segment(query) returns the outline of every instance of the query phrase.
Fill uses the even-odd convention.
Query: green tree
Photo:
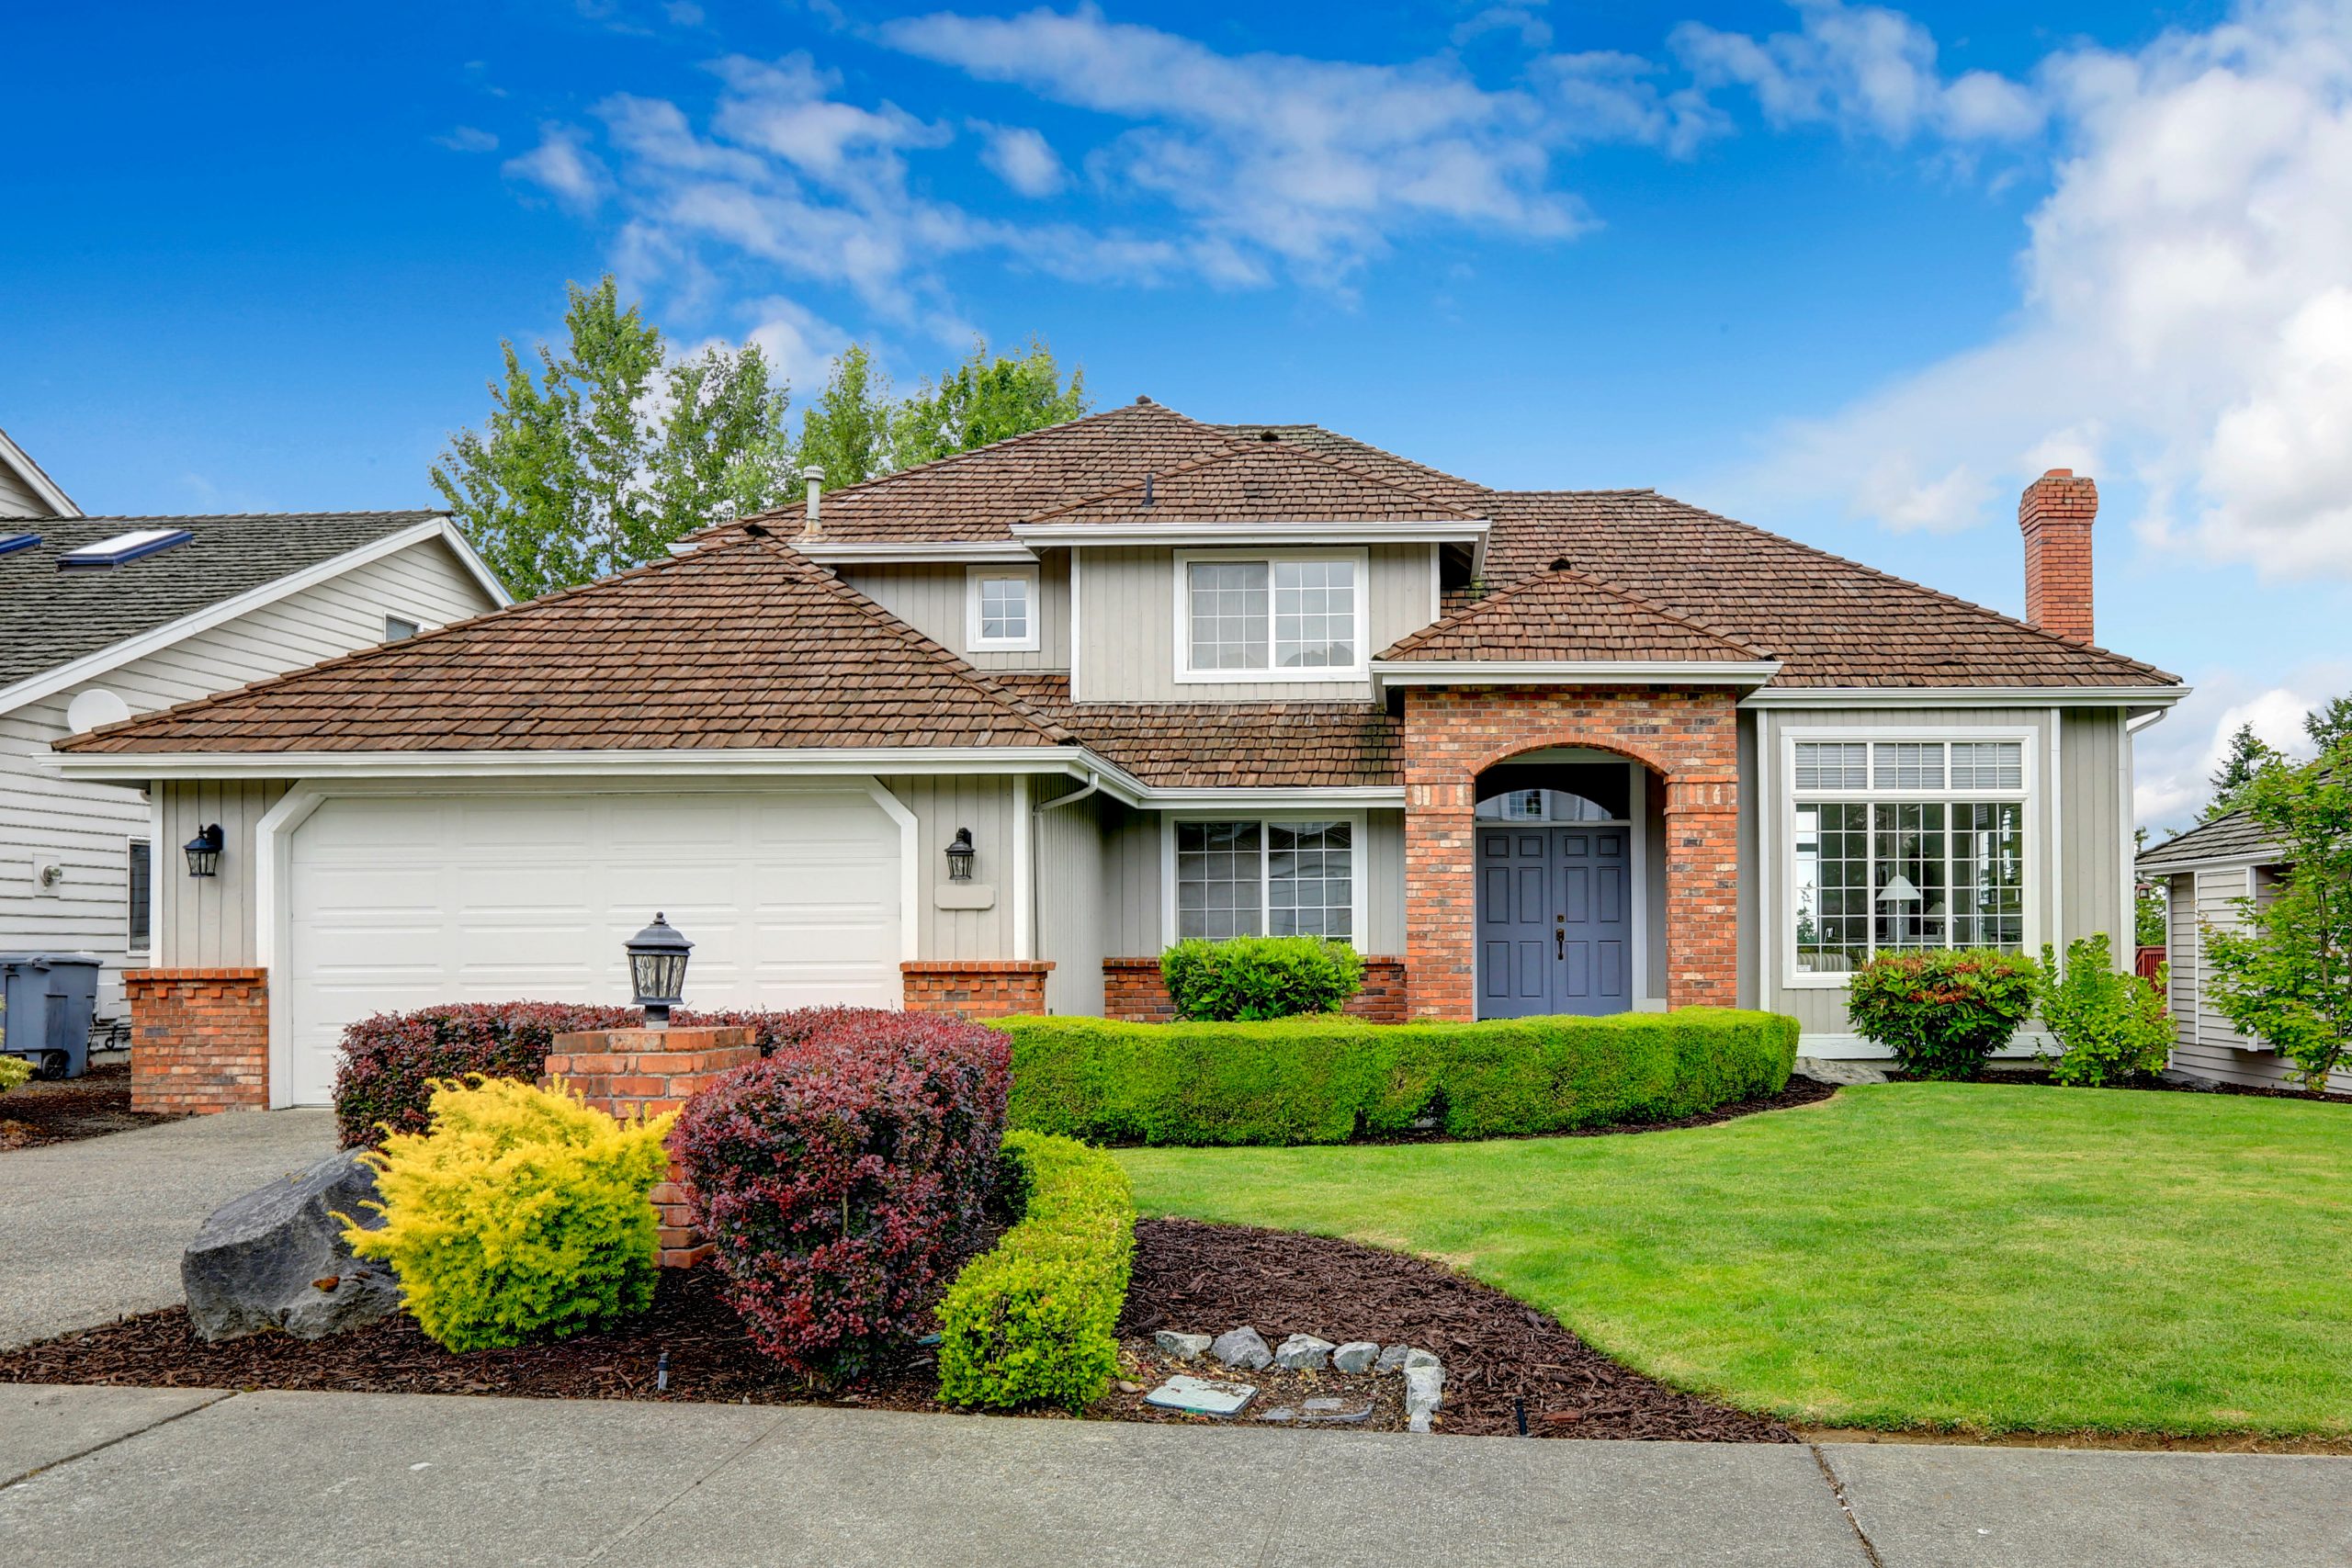
[[[2305,718],[2305,730],[2316,751],[2325,753],[2347,739],[2352,739],[2352,694],[2338,695],[2312,711]]]
[[[854,342],[832,362],[824,390],[804,410],[795,467],[820,467],[826,489],[836,489],[860,482],[895,469],[890,434],[894,417],[888,377],[874,365],[870,350]],[[791,491],[797,495],[801,488],[796,475]]]
[[[2297,765],[2273,754],[2258,765],[2242,793],[2243,807],[2276,845],[2289,870],[2267,897],[2235,900],[2244,925],[2234,931],[2208,925],[2204,947],[2211,972],[2208,988],[2216,1008],[2242,1032],[2258,1038],[2297,1064],[2308,1087],[2317,1091],[2352,1049],[2352,743],[2339,743],[2312,762]]]
[[[2257,736],[2251,723],[2245,723],[2233,734],[2223,761],[2210,781],[2214,795],[2200,815],[2200,821],[2211,821],[2238,808],[2239,798],[2260,767],[2279,755]]]
[[[502,344],[503,375],[489,385],[493,407],[484,428],[457,433],[430,477],[462,532],[514,593],[530,598],[643,563],[691,529],[781,502],[791,466],[784,425],[786,397],[756,345],[716,346],[673,361],[636,304],[623,310],[609,275],[590,289],[568,284],[564,347],[537,344],[537,367],[529,367],[512,343]]]
[[[1065,382],[1050,348],[1035,336],[1019,356],[992,355],[985,338],[976,338],[971,355],[901,402],[891,425],[893,457],[898,467],[911,466],[979,447],[1038,428],[1076,419],[1089,411],[1082,369],[1074,367]]]

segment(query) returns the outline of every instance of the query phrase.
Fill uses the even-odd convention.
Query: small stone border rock
[[[1205,1356],[1239,1373],[1273,1368],[1298,1372],[1333,1372],[1340,1375],[1403,1378],[1407,1431],[1431,1433],[1442,1405],[1445,1374],[1440,1357],[1425,1349],[1400,1344],[1383,1346],[1373,1340],[1331,1341],[1314,1335],[1295,1332],[1272,1348],[1254,1325],[1242,1325],[1217,1336],[1168,1329],[1156,1331],[1153,1342],[1161,1353],[1179,1362],[1194,1362]],[[1339,1399],[1311,1398],[1297,1407],[1279,1406],[1259,1413],[1254,1419],[1272,1422],[1359,1422],[1372,1415],[1372,1402],[1352,1412]]]

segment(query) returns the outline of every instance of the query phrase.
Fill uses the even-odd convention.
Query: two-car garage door
[[[686,986],[689,1007],[775,1009],[834,1001],[898,1006],[901,948],[900,826],[872,793],[855,789],[800,792],[330,797],[293,831],[287,856],[287,950],[277,969],[288,989],[291,1077],[279,1096],[304,1104],[330,1100],[337,1043],[345,1024],[373,1013],[457,1000],[628,1001],[623,942],[660,910],[695,942]]]

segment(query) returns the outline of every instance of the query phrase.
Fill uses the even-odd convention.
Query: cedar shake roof
[[[1378,704],[1329,701],[1280,701],[1266,703],[1070,703],[1066,674],[1008,673],[999,678],[1030,708],[1059,724],[1091,751],[1150,785],[1160,787],[1346,787],[1395,785],[1401,781],[1401,723]]]
[[[1025,523],[1148,525],[1157,524],[1342,521],[1466,523],[1476,517],[1338,458],[1312,452],[1276,438],[1236,446],[1171,469],[1150,474],[1087,499],[1033,513]]]
[[[1057,746],[1069,738],[993,682],[774,537],[739,534],[694,553],[228,693],[60,742],[60,750],[153,752]]]
[[[1553,569],[1476,602],[1468,607],[1398,641],[1378,657],[1384,660],[1555,662],[1763,660],[1770,654],[1666,611],[1579,571]]]

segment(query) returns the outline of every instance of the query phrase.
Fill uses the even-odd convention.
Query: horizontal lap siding
[[[2259,1087],[2301,1086],[2301,1077],[2292,1062],[2259,1046],[2259,1042],[2239,1032],[2213,1004],[2210,989],[2213,970],[2206,953],[2202,928],[2237,929],[2244,923],[2234,901],[2264,893],[2262,875],[2251,867],[2210,868],[2172,877],[2169,957],[2174,968],[2170,989],[2176,1031],[2172,1065],[2178,1070],[2228,1083]],[[2352,1092],[2352,1071],[2330,1074],[2329,1088]]]
[[[51,739],[65,733],[66,694],[0,716],[0,951],[51,950],[92,953],[106,960],[97,1000],[100,1016],[125,1016],[119,973],[128,953],[127,889],[129,840],[148,836],[150,812],[139,790],[65,781],[44,768]],[[50,893],[38,892],[40,869],[59,866],[62,878]],[[159,874],[166,866],[160,853],[153,863]]]

